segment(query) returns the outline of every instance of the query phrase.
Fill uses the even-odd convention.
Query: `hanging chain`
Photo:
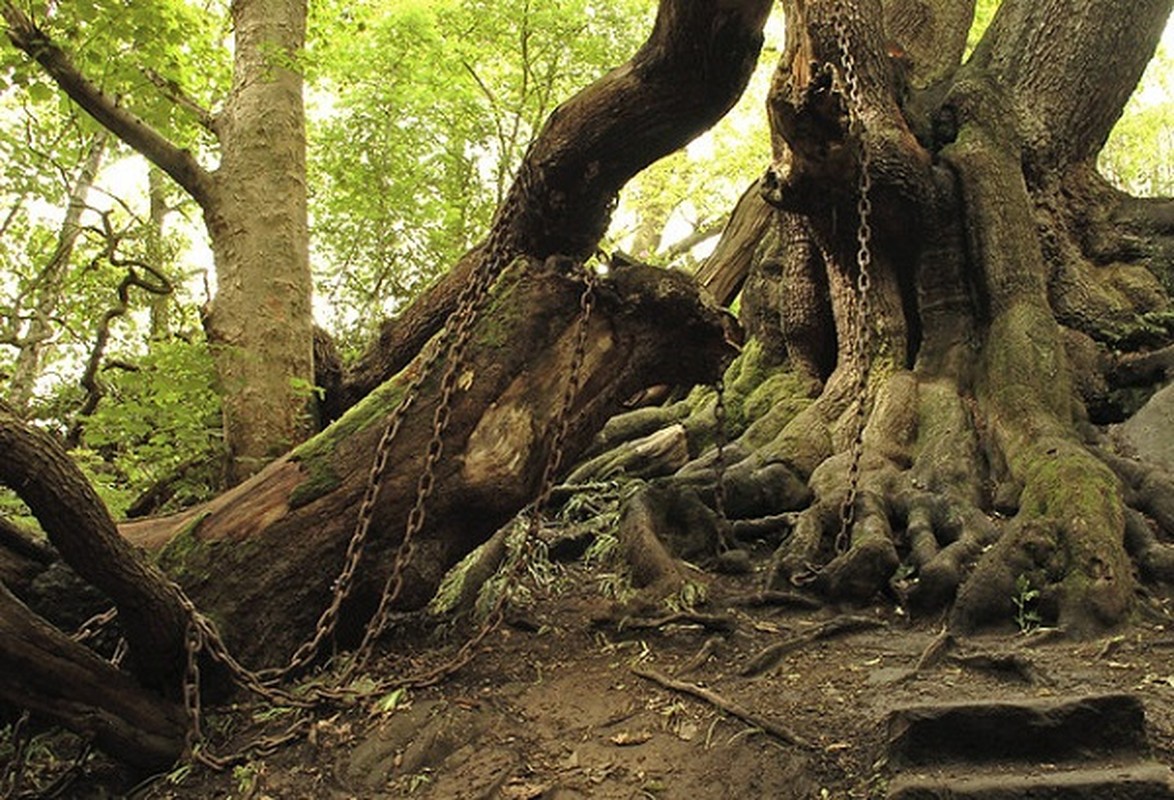
[[[729,522],[726,510],[726,448],[728,444],[727,431],[727,412],[724,381],[720,376],[714,384],[715,395],[714,416],[716,427],[716,449],[714,466],[715,472],[715,490],[714,499],[718,530],[719,548],[726,548],[729,544]]]
[[[864,443],[864,431],[868,409],[866,400],[871,364],[870,294],[871,282],[871,179],[869,153],[865,140],[866,130],[860,113],[863,103],[855,62],[850,50],[847,24],[844,16],[838,14],[833,23],[842,67],[841,88],[849,118],[849,132],[858,147],[858,171],[857,202],[856,301],[852,324],[854,335],[853,347],[857,370],[854,429],[848,473],[848,488],[840,512],[840,528],[835,541],[836,553],[843,553],[849,546],[852,526],[855,520]]]
[[[376,509],[392,447],[408,411],[418,398],[423,384],[432,373],[441,355],[447,355],[448,365],[442,381],[442,399],[434,415],[432,436],[425,455],[425,465],[417,487],[416,497],[393,568],[382,594],[374,625],[369,624],[359,654],[381,632],[386,623],[388,607],[402,588],[402,572],[414,550],[412,538],[424,523],[424,503],[431,491],[433,479],[431,470],[440,456],[441,440],[449,415],[449,406],[466,345],[477,310],[494,281],[508,265],[514,249],[509,240],[509,221],[516,212],[520,199],[528,195],[532,181],[525,159],[518,176],[518,186],[509,195],[491,229],[484,253],[472,275],[459,292],[455,308],[442,331],[426,348],[419,368],[410,381],[400,402],[389,419],[377,446],[353,532],[348,544],[343,567],[334,583],[330,605],[321,613],[312,637],[299,646],[285,667],[263,672],[265,682],[275,682],[308,665],[318,654],[323,644],[334,633],[342,606],[350,594]]]
[[[453,340],[448,349],[446,367],[441,380],[440,399],[433,416],[432,435],[426,450],[424,462],[417,484],[414,504],[409,513],[403,537],[395,555],[392,569],[385,583],[376,612],[367,625],[362,642],[355,653],[348,670],[348,675],[361,671],[370,655],[375,641],[386,628],[392,603],[398,598],[404,583],[404,571],[412,559],[416,547],[415,536],[423,529],[426,517],[426,502],[432,492],[435,480],[434,469],[443,452],[443,436],[450,418],[452,401],[463,365],[464,353],[470,339],[479,299],[487,293],[495,271],[485,269],[472,283],[475,290],[463,307],[459,305],[451,322]],[[369,525],[372,508],[367,513],[365,525]],[[495,254],[491,253],[486,260],[492,261]],[[377,487],[371,493],[377,497]]]
[[[379,685],[374,692],[386,692],[393,686],[417,689],[435,685],[464,667],[472,660],[482,642],[501,625],[509,598],[508,588],[516,584],[527,561],[528,550],[538,538],[541,521],[541,510],[549,501],[564,455],[564,448],[574,405],[581,388],[583,367],[586,360],[589,326],[596,300],[597,273],[589,266],[584,266],[584,285],[579,302],[580,311],[568,375],[558,412],[553,422],[553,432],[538,491],[527,515],[527,529],[522,545],[523,551],[514,560],[503,587],[477,633],[465,641],[452,658],[425,673]]]

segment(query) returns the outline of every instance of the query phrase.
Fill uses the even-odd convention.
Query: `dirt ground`
[[[319,714],[302,740],[222,772],[184,767],[129,788],[128,777],[100,758],[92,759],[62,797],[211,798],[413,798],[542,800],[665,798],[883,798],[894,773],[886,758],[886,717],[895,707],[930,702],[1070,697],[1111,692],[1129,692],[1143,700],[1152,760],[1174,764],[1174,621],[1170,596],[1148,599],[1132,627],[1095,641],[1071,642],[1055,631],[1019,632],[1011,619],[1006,631],[931,649],[941,629],[939,620],[910,621],[889,602],[853,609],[797,608],[795,598],[774,597],[775,605],[750,605],[757,577],[697,575],[708,587],[708,599],[696,617],[622,618],[599,591],[608,577],[573,563],[484,640],[474,660],[440,686],[380,698],[384,703]],[[205,723],[215,746],[227,751],[285,728],[295,716],[289,708],[243,707],[211,716]],[[446,634],[401,631],[391,641],[397,651],[371,666],[374,675],[408,675],[453,653],[469,630]],[[788,643],[777,664],[752,677],[741,674],[766,647]],[[707,700],[657,683],[648,674],[713,693]],[[939,655],[918,669],[928,649]]]

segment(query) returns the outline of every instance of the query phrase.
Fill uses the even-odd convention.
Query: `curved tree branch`
[[[132,679],[34,614],[0,583],[0,700],[34,711],[39,717],[60,724],[93,741],[102,749],[129,764],[149,770],[167,769],[182,754],[188,724],[182,707],[144,691]]]
[[[7,0],[0,9],[7,24],[7,35],[14,45],[36,61],[69,97],[101,124],[168,174],[206,209],[210,203],[214,186],[212,175],[200,166],[190,152],[176,146],[135,114],[121,107],[80,72],[63,50],[22,11]]]
[[[0,451],[6,455],[0,462],[0,482],[12,488],[31,509],[60,555],[80,576],[107,593],[117,606],[131,650],[131,667],[140,680],[149,686],[163,686],[177,692],[186,665],[185,634],[189,618],[181,605],[178,591],[154,566],[142,562],[131,545],[121,537],[103,502],[58,442],[47,432],[28,426],[0,406]]]
[[[757,61],[772,0],[715,0],[699,4],[690,0],[662,0],[650,38],[626,64],[613,70],[554,110],[527,155],[493,225],[504,231],[511,250],[541,259],[557,253],[579,258],[590,255],[604,234],[618,190],[635,174],[658,159],[678,149],[720,119],[740,97]],[[344,382],[342,405],[348,407],[402,368],[441,326],[483,255],[479,246],[465,255],[451,271],[411,305],[400,317],[385,324],[377,342]]]

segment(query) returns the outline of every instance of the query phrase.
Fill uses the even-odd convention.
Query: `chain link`
[[[715,480],[715,492],[714,499],[718,530],[719,548],[727,548],[730,543],[730,527],[726,507],[726,448],[728,444],[727,421],[727,409],[725,399],[724,379],[719,378],[714,384],[715,395],[714,416],[716,427]]]
[[[505,609],[510,597],[509,588],[516,585],[528,561],[529,551],[538,538],[541,521],[541,510],[549,501],[564,455],[565,441],[569,428],[572,410],[582,384],[582,372],[586,359],[589,325],[596,299],[597,274],[591,267],[584,266],[584,285],[579,302],[580,312],[576,330],[574,347],[559,410],[553,422],[551,441],[536,497],[527,514],[527,529],[522,545],[522,552],[515,558],[492,608],[475,634],[464,642],[453,657],[433,669],[413,676],[379,684],[371,693],[383,693],[394,687],[419,689],[437,684],[461,669],[472,661],[480,645],[503,622]]]
[[[853,439],[848,470],[848,488],[840,510],[840,526],[835,542],[836,553],[842,553],[848,549],[856,512],[864,444],[864,431],[868,410],[867,395],[871,364],[870,292],[871,284],[871,175],[869,151],[865,140],[867,132],[860,113],[863,103],[854,57],[851,52],[846,18],[838,14],[833,22],[842,69],[841,88],[849,118],[849,133],[855,140],[858,150],[856,283],[856,300],[852,323],[854,335],[853,349],[857,372]]]

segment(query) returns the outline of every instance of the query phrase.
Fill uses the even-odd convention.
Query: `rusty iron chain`
[[[82,623],[70,637],[76,642],[83,643],[98,635],[118,617],[117,607],[112,607],[105,611],[94,615]]]
[[[853,315],[854,351],[857,373],[853,435],[848,472],[848,486],[840,511],[840,527],[835,540],[836,553],[843,553],[848,549],[853,525],[855,521],[864,444],[864,431],[868,412],[867,395],[871,366],[870,290],[871,286],[871,185],[870,157],[866,139],[867,132],[861,114],[863,102],[855,60],[851,52],[847,23],[844,15],[837,15],[833,22],[842,69],[840,90],[845,102],[849,118],[849,133],[855,139],[858,153],[856,278],[855,311]]]
[[[715,493],[714,497],[719,539],[719,547],[723,549],[729,545],[730,527],[726,509],[726,449],[728,444],[727,423],[727,414],[724,379],[720,378],[714,383],[715,396],[714,417],[716,425],[715,482]]]
[[[444,427],[447,423],[453,387],[477,310],[493,283],[510,262],[514,249],[510,244],[509,223],[519,212],[518,203],[527,195],[532,184],[530,169],[525,160],[518,176],[518,190],[511,192],[493,224],[481,258],[470,280],[461,288],[453,311],[440,334],[432,339],[426,347],[421,362],[386,425],[377,446],[352,535],[349,540],[343,567],[334,583],[330,603],[319,617],[313,636],[297,648],[286,667],[264,672],[265,682],[276,682],[309,664],[318,654],[324,642],[333,635],[342,606],[349,596],[368,536],[372,518],[378,502],[392,447],[408,411],[416,401],[425,382],[432,373],[441,355],[447,355],[448,363],[442,383],[442,399],[435,412],[432,437],[425,456],[425,465],[417,488],[416,499],[377,610],[348,672],[352,675],[354,662],[365,660],[364,652],[386,625],[389,608],[402,587],[402,571],[410,559],[414,548],[413,537],[424,523],[424,503],[432,489],[431,469],[439,458]],[[446,393],[443,384],[451,384]]]
[[[472,288],[465,303],[459,303],[449,324],[452,328],[452,341],[448,348],[445,369],[441,379],[439,401],[433,416],[431,438],[427,446],[423,466],[417,482],[415,500],[409,513],[403,537],[395,555],[391,572],[385,582],[377,610],[367,625],[364,636],[347,669],[347,677],[364,667],[371,654],[375,642],[386,628],[392,604],[398,597],[404,584],[404,571],[414,555],[416,535],[423,529],[426,518],[426,503],[432,492],[435,480],[434,469],[443,452],[443,439],[451,414],[452,402],[464,364],[464,356],[480,306],[495,279],[505,267],[509,255],[502,236],[499,243],[491,246],[484,263],[490,267],[481,270],[470,284]]]
[[[527,527],[522,546],[523,550],[514,560],[495,602],[475,634],[465,641],[453,656],[438,666],[417,675],[380,683],[365,694],[383,693],[393,688],[423,688],[436,685],[461,669],[473,660],[480,645],[503,622],[505,609],[510,597],[509,588],[516,585],[528,560],[530,550],[538,538],[541,521],[541,509],[548,503],[563,459],[565,442],[574,405],[581,387],[583,366],[586,360],[589,326],[596,299],[597,273],[589,266],[584,266],[584,285],[579,302],[580,312],[576,329],[574,347],[559,410],[552,424],[553,432],[537,494],[527,513]]]

